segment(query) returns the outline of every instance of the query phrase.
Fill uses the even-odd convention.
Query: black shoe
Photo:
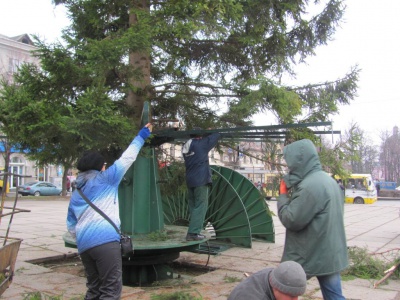
[[[204,235],[200,234],[196,234],[188,233],[186,236],[186,241],[195,241],[202,240],[206,238]]]

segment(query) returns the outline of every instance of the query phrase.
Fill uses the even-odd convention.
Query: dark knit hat
[[[83,155],[79,160],[77,164],[77,169],[82,172],[84,172],[90,170],[96,170],[101,171],[105,162],[105,160],[103,156],[99,153],[94,151],[88,151],[83,154]]]
[[[270,278],[269,278],[271,286],[283,293],[292,296],[299,296],[305,293],[307,280],[306,275],[301,265],[296,262],[292,261],[284,261],[276,268],[270,273]]]

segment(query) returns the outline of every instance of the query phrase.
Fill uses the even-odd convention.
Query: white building
[[[12,82],[14,74],[23,63],[33,63],[39,65],[39,60],[31,54],[36,48],[31,41],[29,35],[25,34],[14,37],[8,37],[0,34],[0,76],[8,82]],[[61,186],[61,182],[60,178],[62,174],[62,169],[55,166],[38,166],[35,161],[29,161],[24,153],[11,151],[9,166],[9,172],[32,177],[22,178],[19,180],[17,176],[12,176],[9,178],[10,190],[13,190],[17,186],[29,181],[40,180],[49,181]],[[4,152],[6,140],[0,137],[0,165],[0,169],[4,170],[5,166],[5,158]]]

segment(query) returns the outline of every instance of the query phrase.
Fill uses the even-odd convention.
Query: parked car
[[[23,196],[29,195],[40,196],[61,195],[62,191],[62,188],[58,187],[53,184],[49,182],[40,181],[36,181],[34,182],[29,182],[23,185],[19,186],[18,191],[18,193],[22,195]]]

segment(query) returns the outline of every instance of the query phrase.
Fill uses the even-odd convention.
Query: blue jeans
[[[321,290],[324,300],[345,300],[345,298],[342,293],[341,281],[340,272],[329,275],[323,276],[317,276]]]

